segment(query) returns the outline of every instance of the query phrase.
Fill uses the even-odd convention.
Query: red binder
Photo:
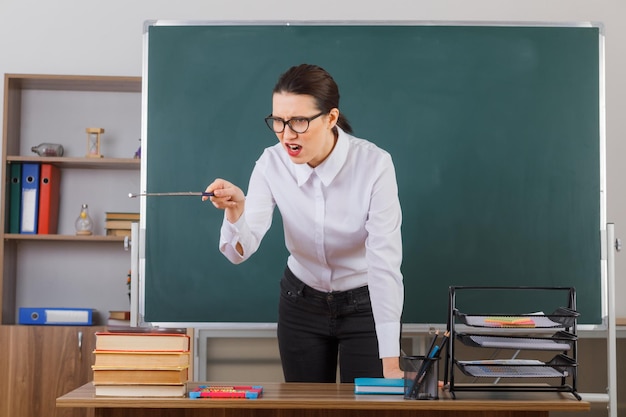
[[[58,226],[59,203],[60,185],[60,169],[54,165],[43,163],[42,162],[40,176],[39,199],[38,234],[56,234]]]

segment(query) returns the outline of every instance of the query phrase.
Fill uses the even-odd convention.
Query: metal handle
[[[82,331],[78,331],[77,335],[78,343],[79,358],[82,360],[82,345],[83,333]]]

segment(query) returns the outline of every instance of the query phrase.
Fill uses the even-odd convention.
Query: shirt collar
[[[341,128],[337,127],[338,137],[336,144],[328,157],[320,165],[315,168],[310,167],[308,164],[294,164],[299,187],[305,184],[313,173],[317,175],[325,186],[329,185],[337,175],[343,166],[347,158],[349,145],[348,134],[344,132]]]

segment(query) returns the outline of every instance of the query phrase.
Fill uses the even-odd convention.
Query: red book
[[[58,226],[59,205],[60,183],[60,169],[54,165],[43,163],[41,165],[39,191],[38,225],[37,234],[56,234]]]

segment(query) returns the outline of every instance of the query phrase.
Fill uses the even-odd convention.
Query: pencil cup
[[[427,358],[424,356],[409,356],[403,358],[404,364],[404,398],[414,400],[431,400],[438,399],[438,373],[439,357]]]

